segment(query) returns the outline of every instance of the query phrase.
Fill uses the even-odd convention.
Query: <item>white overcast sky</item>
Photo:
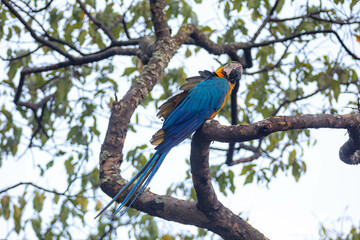
[[[292,176],[285,176],[281,174],[267,186],[254,184],[243,186],[244,178],[236,178],[237,189],[235,195],[229,194],[226,198],[219,194],[219,198],[225,206],[237,213],[242,212],[242,216],[249,219],[249,223],[259,230],[271,239],[282,240],[307,240],[318,239],[318,233],[321,223],[330,228],[334,228],[339,231],[347,232],[351,224],[360,225],[360,189],[358,185],[360,181],[360,166],[349,166],[340,161],[338,154],[340,146],[349,139],[345,130],[321,129],[323,130],[310,130],[317,140],[317,144],[310,148],[305,148],[303,159],[307,162],[307,173],[301,177],[299,182],[295,182]],[[180,182],[184,177],[186,168],[183,162],[183,157],[177,162],[177,156],[190,153],[189,143],[188,139],[186,143],[177,147],[170,152],[150,186],[152,191],[163,194],[166,186],[162,186],[162,182]],[[35,168],[33,162],[29,161],[27,165],[19,165],[15,162],[3,161],[3,166],[0,170],[0,190],[17,182],[37,179],[37,176],[33,175],[29,169]],[[202,53],[195,57],[187,59],[185,71],[188,76],[196,75],[199,70],[214,70],[218,65],[209,55]],[[210,1],[206,1],[206,6],[194,6],[196,12],[198,10],[200,23],[210,23],[215,25],[219,22],[208,16],[216,16],[217,9]],[[138,137],[130,134],[126,144],[127,148],[138,143]],[[142,138],[150,140],[153,130],[143,129]],[[3,237],[2,233],[7,232],[7,227],[1,218],[0,223],[0,238]],[[178,67],[178,61],[184,61],[178,54],[171,63],[170,67]],[[94,150],[94,162],[98,161],[97,157],[100,147],[100,143]],[[184,227],[179,224],[169,223],[169,229],[173,227]],[[107,123],[103,122],[102,136],[104,137]],[[110,199],[104,196],[99,196],[104,203]],[[240,172],[241,166],[235,166],[234,171]],[[339,106],[343,106],[346,101],[340,101]],[[88,217],[88,222],[94,221],[92,217]],[[296,13],[288,12],[290,16]],[[339,218],[346,219],[340,222]],[[122,72],[121,67],[118,73]],[[34,157],[29,155],[29,159]],[[161,123],[159,119],[159,127]]]

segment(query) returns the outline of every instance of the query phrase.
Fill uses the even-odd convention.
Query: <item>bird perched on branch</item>
[[[159,107],[158,117],[164,118],[164,122],[162,128],[153,135],[151,142],[155,147],[156,152],[151,158],[117,195],[103,208],[95,218],[102,214],[110,205],[120,197],[122,193],[130,190],[114,214],[118,212],[125,206],[130,206],[150,182],[168,153],[172,148],[180,143],[203,125],[206,120],[215,116],[222,108],[235,85],[240,80],[243,70],[242,65],[237,62],[230,62],[218,68],[214,73],[206,70],[199,72],[200,76],[192,77],[186,79],[187,82],[180,89],[184,91],[172,97]]]

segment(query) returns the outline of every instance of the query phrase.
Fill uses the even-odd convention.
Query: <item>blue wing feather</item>
[[[229,84],[227,80],[222,78],[213,77],[199,83],[194,89],[189,91],[189,95],[185,99],[169,116],[164,123],[163,128],[165,135],[163,142],[158,145],[155,149],[161,152],[166,152],[181,142],[200,127],[209,117],[221,107],[229,90]]]

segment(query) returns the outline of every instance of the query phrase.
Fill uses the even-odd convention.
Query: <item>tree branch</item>
[[[44,39],[44,38],[38,36],[35,31],[28,23],[28,22],[24,20],[20,14],[15,10],[8,0],[2,0],[2,1],[7,7],[13,15],[15,15],[24,26],[30,33],[33,38],[40,43],[56,51],[60,54],[69,59],[72,60],[75,58],[70,54],[53,43]]]
[[[358,57],[353,53],[349,50],[338,34],[338,33],[333,30],[329,29],[325,30],[319,30],[311,31],[295,34],[292,35],[284,38],[265,41],[258,43],[254,43],[249,46],[250,47],[252,48],[265,46],[273,44],[280,42],[284,42],[290,40],[304,36],[309,35],[321,34],[330,33],[335,35],[339,42],[348,54],[354,58],[355,60],[359,60],[360,58]]]
[[[216,121],[212,119],[207,121],[202,128],[203,135],[210,141],[229,142],[242,142],[257,139],[279,131],[285,131],[297,129],[320,128],[327,128],[342,129],[355,128],[360,125],[360,114],[330,115],[332,114],[305,114],[307,115],[285,116],[275,116],[252,124],[232,126],[225,126],[221,125]]]
[[[209,163],[209,150],[210,142],[202,136],[202,131],[198,131],[194,134],[191,146],[191,153],[190,157],[192,177],[198,200],[197,207],[208,219],[210,223],[206,228],[218,234],[224,239],[267,239],[265,236],[237,215],[233,213],[218,200],[212,185],[211,183]]]
[[[192,32],[192,28],[182,27],[173,39],[162,37],[157,42],[154,48],[154,51],[148,63],[144,68],[140,75],[136,80],[122,99],[118,102],[114,102],[105,139],[101,149],[100,158],[100,177],[102,190],[110,196],[114,196],[120,188],[126,184],[124,180],[115,182],[112,179],[120,175],[120,166],[123,160],[122,151],[127,132],[129,122],[136,108],[143,100],[148,93],[153,88],[160,78],[171,59],[175,54],[178,48],[182,45]],[[137,206],[138,199],[136,200],[133,206]]]
[[[138,49],[133,48],[129,48],[123,49],[118,47],[114,47],[103,51],[73,59],[72,61],[70,60],[65,61],[45,66],[42,67],[26,68],[21,71],[20,76],[19,84],[14,98],[14,104],[18,104],[21,95],[24,82],[26,75],[54,70],[70,66],[76,66],[97,61],[100,61],[112,56],[119,55],[123,55],[132,56],[134,55],[141,56],[142,52]]]
[[[68,42],[61,39],[59,39],[50,35],[46,30],[42,24],[33,16],[27,11],[26,11],[21,7],[15,3],[13,1],[12,4],[18,8],[23,12],[35,22],[37,23],[39,27],[43,30],[44,33],[42,34],[45,36],[50,40],[54,42],[56,42],[64,45],[69,47],[71,49],[77,52],[82,55],[84,55],[82,52],[73,45],[69,43]],[[28,3],[23,3],[26,5],[31,9],[31,8]]]
[[[49,138],[49,137],[42,123],[43,115],[45,110],[46,104],[49,100],[53,99],[56,95],[57,94],[53,93],[43,98],[42,100],[35,104],[36,103],[18,101],[17,105],[20,106],[24,106],[31,109],[33,111],[34,117],[38,125],[36,129],[34,130],[30,139],[30,142],[28,146],[31,147],[33,143],[34,142],[32,142],[37,133],[41,130],[42,130],[46,137]],[[40,107],[41,109],[40,117],[38,117],[37,112],[37,111]]]
[[[31,8],[29,4],[26,4],[32,12],[37,13],[42,11],[46,9],[52,4],[53,0],[51,0],[46,4],[45,5],[45,6],[41,8],[37,9],[35,9]]]
[[[164,0],[150,0],[150,5],[151,17],[155,32],[156,37],[157,39],[168,38],[170,37],[170,29],[167,22],[167,18],[164,10],[165,6],[166,5]]]
[[[4,58],[0,56],[0,59],[4,61],[11,61],[9,62],[13,61],[18,60],[22,58],[26,57],[34,53],[39,50],[39,49],[43,47],[43,45],[39,45],[36,49],[33,50],[18,56],[9,58]]]
[[[108,36],[111,41],[112,42],[116,41],[116,39],[110,30],[102,23],[91,15],[92,14],[88,12],[85,5],[79,0],[76,0],[76,1],[80,6],[80,7],[82,10],[93,23],[98,27]]]
[[[270,21],[273,22],[280,22],[291,21],[301,19],[305,19],[314,15],[319,15],[320,13],[327,12],[323,10],[319,11],[313,12],[310,12],[304,15],[300,16],[293,17],[289,18],[270,18]]]
[[[359,164],[360,162],[360,128],[354,128],[348,128],[349,140],[340,148],[339,155],[340,159],[344,162],[348,164]]]
[[[67,194],[64,192],[59,192],[55,190],[50,190],[42,187],[31,182],[20,182],[14,185],[9,187],[2,190],[0,190],[0,194],[2,194],[10,190],[23,185],[29,185],[41,190],[45,192],[51,193],[57,195],[64,196],[70,198],[75,197],[81,194],[81,193],[76,194],[78,195],[71,195]],[[88,197],[84,196],[84,198],[91,198],[90,196]]]
[[[360,58],[353,53],[349,49],[342,40],[336,31],[330,29],[309,31],[308,32],[296,33],[296,32],[291,35],[287,37],[270,40],[264,41],[257,43],[250,43],[252,42],[245,43],[241,43],[241,42],[225,44],[218,45],[212,41],[199,30],[195,25],[191,27],[195,29],[191,35],[191,39],[186,42],[188,44],[199,46],[207,51],[211,54],[218,55],[227,54],[230,56],[236,54],[236,51],[242,49],[248,49],[260,47],[274,44],[281,43],[308,35],[325,34],[327,33],[334,34],[341,45],[349,55],[353,57],[355,60],[359,60]]]
[[[276,0],[275,4],[274,5],[270,10],[267,15],[266,19],[264,20],[262,24],[258,29],[256,33],[255,33],[253,37],[250,41],[252,43],[254,43],[257,38],[260,34],[262,30],[263,30],[267,23],[269,23],[271,19],[271,17],[273,14],[280,1],[281,0]]]
[[[233,166],[241,163],[245,163],[253,161],[257,159],[262,156],[261,152],[257,152],[255,153],[249,157],[241,158],[237,160],[232,161],[230,165],[229,163],[229,166]]]

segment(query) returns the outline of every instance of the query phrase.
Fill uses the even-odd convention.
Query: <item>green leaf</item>
[[[292,166],[292,174],[294,177],[297,182],[300,178],[301,174],[301,170],[300,166],[296,161]]]
[[[187,58],[191,56],[191,51],[189,49],[188,47],[185,53],[185,57]]]
[[[282,9],[285,2],[285,0],[280,0],[276,8],[276,12],[279,13]]]
[[[15,227],[15,231],[16,233],[20,233],[21,227],[21,209],[15,205],[13,207],[13,216]]]
[[[253,170],[253,167],[257,166],[255,165],[257,164],[249,164],[244,166],[243,166],[241,174],[240,172],[240,176],[243,175],[244,175],[248,172]]]
[[[87,210],[88,203],[88,199],[83,197],[79,197],[78,196],[77,201],[80,205],[80,211],[84,212],[84,214]]]
[[[46,169],[48,169],[52,167],[54,163],[54,160],[49,161],[46,165]]]
[[[273,176],[277,176],[276,175],[278,171],[279,167],[278,165],[274,165],[272,172]]]
[[[67,226],[67,222],[70,211],[70,209],[66,206],[64,205],[65,201],[62,206],[61,208],[60,215],[60,222],[65,226]]]
[[[254,182],[253,181],[254,175],[255,175],[255,171],[251,171],[247,176],[245,180],[244,185],[250,183]]]
[[[125,68],[123,75],[124,76],[128,76],[135,72],[136,70],[137,72],[137,68],[135,67],[127,67],[129,68]]]
[[[53,200],[55,204],[57,204],[59,200],[59,196],[60,195],[56,194],[55,193],[54,198]]]
[[[296,159],[296,150],[294,150],[290,152],[289,157],[289,165],[291,165],[295,163]]]
[[[79,34],[78,39],[77,39],[80,45],[81,46],[85,41],[87,35],[87,31],[83,29],[84,30],[81,30]]]
[[[230,5],[228,1],[227,0],[225,6],[224,10],[224,14],[226,19],[230,19]]]
[[[353,7],[356,6],[354,5],[360,1],[358,0],[352,0],[351,4],[350,5],[350,10],[353,10]]]
[[[6,195],[1,198],[1,205],[0,214],[5,218],[3,219],[8,220],[10,216],[10,196]]]
[[[45,199],[44,191],[41,195],[38,191],[34,191],[35,195],[33,201],[33,207],[36,211],[41,212],[43,208],[43,204]]]
[[[31,218],[31,223],[34,230],[39,239],[41,239],[42,238],[41,233],[41,223],[42,221],[40,217],[32,219]]]
[[[68,99],[67,98],[68,93],[73,85],[71,81],[67,79],[63,79],[59,81],[57,85],[56,98],[56,100],[59,104],[64,102]]]
[[[66,170],[66,171],[69,176],[69,177],[73,175],[74,173],[75,164],[72,163],[73,157],[71,156],[64,162]]]
[[[100,32],[97,31],[95,34],[95,39],[97,40],[95,40],[97,45],[98,45],[100,49],[102,49],[106,48],[106,45],[104,43],[101,35]]]
[[[333,95],[336,101],[338,101],[338,98],[341,91],[340,87],[340,83],[338,81],[334,80],[333,79],[332,84]]]
[[[20,37],[21,31],[20,27],[19,27],[16,25],[14,25],[13,28],[17,35]]]
[[[100,200],[96,200],[95,212],[96,211],[100,211],[102,207],[102,204]]]
[[[10,81],[12,81],[14,78],[16,74],[20,67],[20,61],[14,61],[10,63],[9,64],[9,69],[7,73],[9,80]]]

